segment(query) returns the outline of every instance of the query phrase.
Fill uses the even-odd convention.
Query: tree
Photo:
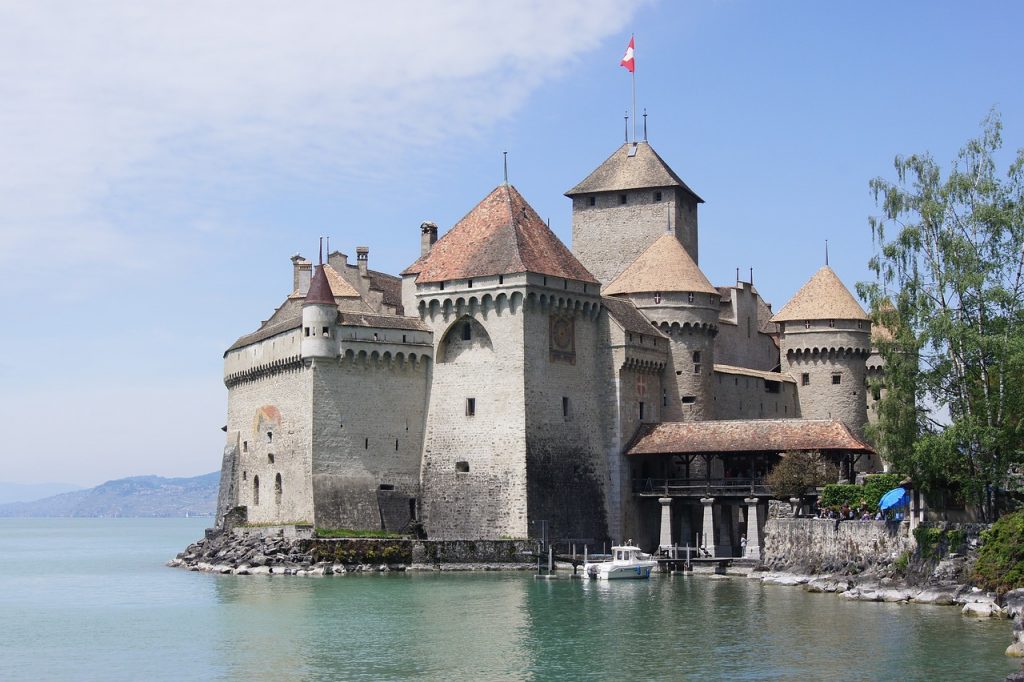
[[[769,473],[766,480],[773,496],[783,498],[800,498],[810,490],[837,481],[838,469],[816,452],[793,451],[784,453],[781,460]]]
[[[1003,178],[997,171],[996,157],[1002,146],[1000,117],[994,110],[983,122],[981,136],[966,143],[946,177],[929,153],[895,158],[896,183],[879,177],[869,182],[883,215],[869,219],[877,251],[869,263],[877,281],[859,286],[861,294],[871,303],[874,320],[892,333],[877,345],[886,363],[885,393],[880,404],[876,441],[896,469],[911,475],[917,485],[926,491],[954,487],[987,518],[993,518],[992,491],[1003,484],[1012,463],[1021,461],[1024,395],[1024,148],[1018,152]]]

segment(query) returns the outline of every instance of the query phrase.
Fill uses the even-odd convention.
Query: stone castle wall
[[[547,522],[549,537],[604,540],[608,534],[605,491],[608,472],[605,424],[609,415],[601,391],[601,358],[598,351],[604,341],[600,333],[599,317],[600,305],[596,295],[569,294],[542,289],[529,293],[522,318],[525,330],[526,464],[530,536],[538,536],[540,522]],[[559,351],[552,330],[556,322],[572,330],[571,352]]]
[[[451,283],[446,291],[425,289],[418,298],[426,303],[423,318],[434,330],[435,356],[422,460],[423,524],[431,539],[524,538],[528,536],[527,509],[523,312],[523,293],[510,287],[459,293]],[[469,325],[469,339],[463,339],[465,325]],[[473,399],[472,415],[467,400]]]
[[[677,237],[694,261],[698,262],[697,204],[691,196],[676,188],[628,190],[573,197],[572,252],[595,277],[604,284],[609,283],[653,243],[667,231],[670,223]],[[660,193],[663,200],[655,201],[655,193]],[[591,196],[595,201],[595,206],[590,205]],[[620,200],[624,194],[626,203]]]
[[[800,416],[800,406],[795,383],[784,381],[774,382],[778,392],[769,392],[765,379],[760,377],[720,371],[715,371],[714,386],[715,419],[773,419],[796,418]]]
[[[245,505],[248,510],[248,522],[255,523],[313,521],[313,494],[311,476],[311,455],[312,373],[301,364],[254,380],[241,382],[229,387],[227,424],[229,448],[233,445],[238,456],[233,468],[235,498],[229,506]]]
[[[764,371],[772,371],[779,366],[779,350],[769,335],[759,332],[759,310],[763,304],[753,286],[748,283],[740,282],[734,287],[729,287],[729,296],[723,300],[722,314],[718,324],[718,332],[715,342],[715,361],[720,364],[756,369]]]
[[[383,525],[390,530],[405,530],[418,513],[420,462],[430,377],[430,360],[425,356],[384,356],[349,351],[338,360],[315,361],[312,368],[313,422],[313,460],[312,479],[316,526],[322,528],[379,528]]]

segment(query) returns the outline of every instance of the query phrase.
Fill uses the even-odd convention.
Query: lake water
[[[216,576],[163,567],[162,563],[200,536],[210,519],[1,519],[0,524],[0,680],[68,679],[73,680],[254,679],[295,680],[477,679],[550,679],[606,676],[619,679],[999,680],[1019,665],[1002,654],[1011,639],[1010,623],[965,620],[956,608],[848,602],[840,598],[738,578],[722,580],[680,575],[609,584],[584,581],[537,581],[525,573],[351,575],[316,578],[281,576]]]

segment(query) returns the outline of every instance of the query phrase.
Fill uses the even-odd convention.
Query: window
[[[267,453],[268,463],[270,464],[274,464],[275,462],[275,455],[271,453]]]
[[[639,417],[640,421],[644,421],[645,409],[644,411],[645,405],[643,401],[639,402]]]
[[[468,278],[467,283],[468,288],[472,288],[473,286],[473,280]]]
[[[247,453],[248,451],[248,442],[243,440],[242,445],[242,449],[243,453]]]
[[[475,398],[467,398],[466,401],[465,414],[470,417],[475,416]]]
[[[696,397],[694,396],[682,396],[681,400],[682,404],[694,404],[696,401]]]
[[[658,202],[662,201],[662,192],[657,190],[654,194],[654,202]]]
[[[842,376],[838,373],[834,373],[833,375],[832,373],[832,383],[833,385],[837,385],[841,384],[841,380]]]
[[[810,321],[806,319],[804,323],[805,329],[809,329],[811,325]]]
[[[304,327],[304,335],[305,337],[309,337],[310,335],[310,328],[308,327]]]
[[[596,197],[592,196],[590,197],[589,198],[589,205],[591,206],[595,206],[596,204]]]
[[[567,280],[563,280],[563,289],[567,290],[568,288],[568,280],[566,279]]]
[[[253,477],[253,505],[258,507],[259,503],[259,475]]]
[[[457,461],[455,467],[457,473],[469,473],[469,463],[466,461]]]
[[[368,437],[366,438],[364,438],[364,449],[368,449]]]
[[[687,298],[689,303],[693,303],[695,297],[693,292],[689,292]]]
[[[374,332],[373,335],[373,341],[377,341],[379,340],[379,336],[377,332]]]
[[[397,452],[399,449],[399,441],[396,437],[395,444],[395,451]]]
[[[834,328],[835,326],[835,321],[834,319],[830,319],[829,322],[829,326],[830,328]]]
[[[662,293],[658,292],[654,294],[653,298],[653,302],[656,304],[660,304],[662,300]]]
[[[467,322],[462,325],[461,336],[462,340],[470,340],[472,336],[471,324]]]
[[[275,478],[274,490],[275,500],[275,504],[280,505],[282,496],[283,488],[282,481],[282,477],[280,473],[278,473]]]
[[[543,278],[543,286],[547,286],[547,278],[545,275]]]
[[[416,499],[411,497],[408,501],[409,505],[409,513],[412,520],[416,520]]]
[[[503,284],[503,275],[499,275],[498,278],[498,282],[499,284]]]
[[[327,337],[329,337],[329,327],[322,327],[322,336]]]
[[[267,444],[272,443],[273,437],[273,432],[269,431],[266,434],[266,440]]]
[[[406,335],[402,335],[402,343],[406,343],[407,341],[407,337]]]
[[[696,374],[700,374],[702,367],[701,361],[702,357],[701,351],[694,351],[692,356],[694,364],[693,373]]]
[[[778,394],[781,390],[781,386],[780,382],[775,381],[765,380],[765,388],[767,393],[771,393]]]
[[[667,407],[668,403],[668,398],[667,391],[663,390],[662,403],[662,407]]]
[[[568,397],[562,397],[562,415],[565,420],[570,420],[570,405]]]
[[[619,197],[619,201],[620,205],[625,205],[627,202],[627,195],[625,194],[620,194]]]
[[[394,484],[390,484],[382,483],[383,484],[379,484],[379,490],[384,491],[393,491],[395,488]]]
[[[445,282],[441,280],[439,289],[442,291],[445,289]]]
[[[806,386],[810,385],[810,378],[809,373],[802,373],[801,378],[801,384],[802,386]]]
[[[243,473],[242,480],[245,481],[247,480],[247,471],[243,470]]]
[[[858,329],[862,329],[863,327],[863,322],[859,320],[857,322],[857,327]]]

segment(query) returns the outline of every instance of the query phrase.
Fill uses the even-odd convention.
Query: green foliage
[[[979,587],[1001,593],[1024,587],[1024,510],[1004,516],[994,523],[990,529],[982,533],[981,539],[982,543],[974,569],[973,582]]]
[[[1024,150],[1020,150],[1003,178],[997,171],[995,157],[1002,146],[1000,117],[994,111],[984,120],[981,137],[967,142],[946,177],[929,154],[896,157],[897,182],[877,178],[869,183],[884,214],[870,219],[877,252],[870,262],[877,281],[859,285],[860,294],[871,302],[874,321],[889,332],[875,341],[885,361],[885,391],[878,406],[879,424],[871,435],[896,470],[910,475],[925,494],[954,486],[992,519],[989,489],[1002,485],[1012,464],[1024,458],[1024,383],[1018,380],[1024,373]],[[933,406],[933,413],[948,409],[950,424],[938,421],[922,407]]]
[[[858,510],[863,503],[873,511],[877,511],[880,498],[888,491],[898,486],[901,478],[898,474],[877,474],[866,477],[864,485],[848,484],[833,484],[825,486],[819,499],[819,506],[826,507],[840,507],[845,504]]]
[[[387,538],[394,539],[406,537],[404,535],[391,531],[375,530],[335,529],[317,528],[315,532],[316,536],[322,538]]]
[[[838,473],[835,466],[825,460],[816,452],[787,452],[769,473],[766,480],[773,496],[783,498],[801,497],[811,490],[836,480]]]
[[[921,525],[914,529],[914,536],[917,543],[919,555],[926,560],[941,556],[941,548],[943,544],[945,534],[942,529]]]
[[[831,508],[847,505],[853,508],[858,508],[864,495],[864,487],[860,485],[850,484],[831,484],[824,486],[819,501],[819,506]]]
[[[901,576],[905,575],[908,569],[910,561],[911,553],[908,551],[900,554],[894,562],[893,567],[895,573]]]
[[[411,543],[392,540],[382,540],[363,538],[348,538],[328,540],[315,541],[311,552],[315,561],[330,561],[335,563],[352,564],[386,564],[407,563],[411,562]]]

